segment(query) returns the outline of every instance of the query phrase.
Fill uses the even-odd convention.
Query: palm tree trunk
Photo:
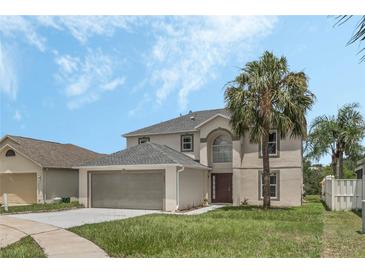
[[[338,154],[337,169],[337,176],[339,179],[343,179],[344,175],[343,168],[343,151],[341,150],[340,149]]]
[[[338,163],[335,153],[333,153],[332,156],[331,166],[332,170],[332,175],[335,176],[337,175],[337,161]]]
[[[263,166],[263,207],[266,209],[270,207],[270,175],[269,154],[268,148],[269,136],[269,131],[267,131],[267,133],[263,136],[262,141],[262,146]]]

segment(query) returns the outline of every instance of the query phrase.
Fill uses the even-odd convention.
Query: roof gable
[[[206,124],[214,120],[219,117],[223,118],[224,119],[230,120],[230,117],[226,115],[224,115],[220,113],[219,113],[215,115],[206,120],[195,127],[195,129],[199,129],[200,128]]]
[[[72,168],[72,166],[80,164],[83,162],[88,161],[102,156],[104,155],[70,144],[63,144],[55,142],[34,139],[32,138],[17,136],[12,136],[8,135],[1,139],[1,145],[2,147],[6,145],[10,146],[34,162],[43,167],[66,168]]]

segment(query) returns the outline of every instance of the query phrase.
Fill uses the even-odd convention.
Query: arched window
[[[232,162],[232,141],[230,137],[231,136],[224,135],[220,135],[214,140],[212,148],[213,148],[213,163],[219,163]]]
[[[11,157],[15,156],[15,151],[11,149],[7,150],[7,151],[5,155],[7,157]]]

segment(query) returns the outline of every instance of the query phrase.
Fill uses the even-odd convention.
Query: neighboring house
[[[360,159],[357,163],[357,166],[355,172],[356,170],[357,179],[361,179],[365,178],[365,158],[361,160]]]
[[[78,198],[78,170],[72,169],[72,166],[94,159],[103,155],[94,152],[71,144],[63,144],[52,142],[17,136],[7,135],[0,140],[0,203],[2,203],[3,193],[8,193],[8,200],[9,204],[22,204],[41,203],[45,201],[49,201],[56,197],[65,197]]]
[[[194,112],[123,135],[127,140],[127,149],[108,156],[99,160],[89,162],[80,167],[80,202],[90,207],[141,208],[162,209],[168,211],[187,208],[201,204],[205,201],[213,203],[232,203],[237,206],[246,201],[250,204],[262,204],[262,161],[260,144],[254,144],[249,142],[248,134],[241,138],[235,135],[230,125],[230,114],[224,109],[217,109]],[[270,166],[272,172],[270,189],[273,206],[301,206],[303,186],[302,157],[302,138],[289,138],[280,139],[280,133],[273,129],[270,135],[269,147],[271,152]]]

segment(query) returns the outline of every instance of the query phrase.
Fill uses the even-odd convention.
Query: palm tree
[[[365,135],[365,123],[361,114],[358,110],[360,104],[354,103],[350,104],[347,104],[339,109],[337,116],[327,116],[325,115],[317,117],[313,122],[311,127],[306,146],[306,150],[308,151],[308,157],[313,159],[318,160],[323,156],[327,154],[331,154],[331,164],[333,172],[337,178],[343,179],[343,163],[344,155],[354,160],[358,158],[364,151],[361,142]]]
[[[348,45],[355,43],[357,41],[361,42],[360,43],[365,41],[365,16],[361,16],[355,28],[355,32],[354,33],[350,39],[347,44]],[[344,16],[337,16],[337,21],[336,25],[341,25],[345,23],[350,20],[353,16],[346,15]],[[364,61],[365,61],[365,54],[360,58],[361,62]],[[364,51],[365,49],[365,47],[358,52],[360,53]]]
[[[311,107],[314,102],[315,96],[308,89],[308,79],[304,72],[290,72],[288,66],[287,61],[285,57],[277,58],[270,52],[266,51],[258,61],[254,61],[247,63],[235,80],[228,83],[225,92],[226,108],[231,112],[231,122],[232,128],[238,136],[243,136],[248,130],[251,143],[262,143],[263,175],[263,204],[264,208],[270,207],[270,173],[269,150],[268,146],[270,129],[275,128],[280,132],[280,137],[283,138],[288,134],[292,137],[306,137],[306,121],[305,114]]]

